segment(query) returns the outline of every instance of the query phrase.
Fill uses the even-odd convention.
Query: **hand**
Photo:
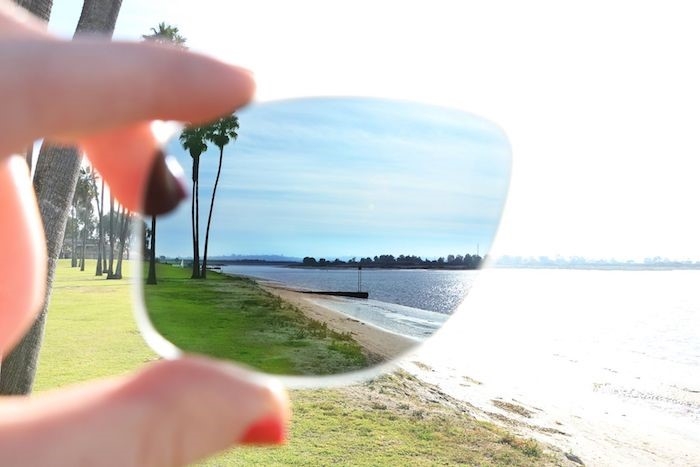
[[[249,102],[255,86],[248,72],[193,53],[147,44],[112,43],[100,40],[62,41],[45,34],[42,25],[7,3],[0,4],[0,238],[0,350],[6,354],[30,326],[41,304],[46,271],[46,256],[43,230],[24,159],[12,153],[22,152],[37,137],[80,144],[122,203],[131,210],[138,210],[146,193],[158,196],[157,190],[147,190],[148,181],[158,183],[152,167],[162,166],[147,122],[155,119],[203,122]],[[0,398],[0,465],[160,465],[185,464],[240,442],[282,443],[288,415],[287,396],[277,383],[224,363],[191,356],[180,360],[159,362],[131,375],[48,393],[35,398]]]

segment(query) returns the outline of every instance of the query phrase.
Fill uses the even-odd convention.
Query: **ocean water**
[[[608,271],[604,270],[491,269],[482,271],[466,301],[442,330],[412,357],[430,365],[432,371],[426,377],[454,396],[493,411],[492,399],[497,397],[526,406],[533,412],[533,419],[525,422],[561,431],[566,435],[546,435],[545,439],[577,454],[589,465],[700,465],[700,270]]]
[[[450,316],[446,314],[369,299],[365,300],[339,297],[335,298],[316,297],[310,300],[314,303],[340,312],[359,320],[393,333],[402,335],[417,340],[423,340],[429,338],[442,327]]]
[[[326,269],[296,268],[250,265],[233,265],[223,267],[223,273],[240,274],[273,281],[303,289],[313,290],[358,291],[358,284],[362,291],[368,291],[370,299],[445,314],[451,314],[464,300],[478,271],[417,270],[379,269],[363,269],[358,280],[358,271],[354,269]]]
[[[483,284],[483,294],[478,297],[479,305],[470,313],[465,309],[465,324],[481,327],[484,338],[521,344],[526,354],[534,358],[543,356],[606,376],[600,378],[598,390],[618,392],[626,397],[644,399],[644,392],[613,387],[612,380],[632,380],[649,386],[662,385],[692,394],[700,392],[700,271],[690,270],[609,271],[601,270],[491,270]],[[700,421],[700,407],[667,398],[650,396],[649,400],[669,410],[692,415]]]
[[[449,317],[465,299],[478,271],[410,270],[393,270],[363,269],[360,276],[355,269],[316,269],[250,265],[237,265],[223,267],[224,273],[245,275],[290,286],[302,290],[331,291],[356,291],[360,289],[369,293],[369,300],[338,297],[309,296],[311,300],[318,304],[335,310],[384,330],[422,341],[431,336],[442,327]]]
[[[323,303],[364,320],[378,314],[390,322],[420,320],[419,310],[443,317],[442,322],[429,324],[439,331],[404,362],[421,361],[424,365],[413,369],[448,393],[491,412],[494,397],[524,405],[535,414],[526,424],[544,426],[566,434],[534,434],[579,456],[589,465],[700,465],[700,270],[634,270],[488,269],[478,272],[437,271],[363,271],[363,283],[369,284],[370,272],[376,272],[390,291],[370,290],[371,301],[335,301]],[[308,270],[264,271],[245,268],[236,272],[307,288],[357,286],[356,271],[342,283],[334,271],[318,271],[323,283]],[[373,323],[407,335],[417,336],[392,324]],[[461,301],[456,312],[440,312]],[[406,302],[396,305],[386,303],[399,297]]]

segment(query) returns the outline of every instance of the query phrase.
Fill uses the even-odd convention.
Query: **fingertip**
[[[120,203],[130,211],[135,212],[140,212],[155,164],[161,154],[159,145],[147,121],[142,123],[93,135],[80,141],[80,146],[84,149],[89,160],[108,185],[111,192]]]
[[[249,70],[206,56],[193,55],[189,57],[187,62],[177,61],[178,70],[167,85],[163,87],[161,94],[163,100],[153,105],[161,110],[160,119],[173,119],[195,125],[206,124],[222,115],[229,114],[249,104],[255,95],[256,85],[254,74]],[[198,88],[196,98],[194,93],[187,96],[182,96],[182,90],[194,87],[196,83],[201,83]],[[206,86],[210,91],[203,91],[201,86]],[[175,93],[171,96],[168,91]]]
[[[3,104],[11,118],[5,122],[10,147],[21,145],[25,141],[41,137],[73,142],[87,135],[125,126],[137,121],[168,120],[198,123],[205,123],[248,104],[255,93],[255,82],[251,72],[208,56],[149,43],[123,42],[108,42],[103,39],[85,38],[69,42],[43,38],[23,41],[0,50],[5,61],[14,65],[12,75],[1,77],[0,84],[14,91],[4,96]]]

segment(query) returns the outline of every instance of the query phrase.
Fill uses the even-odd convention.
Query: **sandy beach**
[[[416,345],[416,341],[410,338],[386,331],[348,316],[318,303],[321,299],[317,296],[305,293],[262,280],[256,280],[262,288],[300,309],[309,318],[326,323],[329,328],[340,333],[350,333],[357,343],[362,346],[373,363],[380,363],[397,357],[407,352]],[[332,301],[333,297],[323,296],[322,301]]]
[[[541,442],[545,452],[556,460],[557,465],[575,466],[582,465],[580,458],[573,453],[569,434],[563,431],[564,427],[541,410],[520,401],[503,396],[507,393],[463,375],[456,377],[460,391],[453,390],[450,380],[454,372],[438,371],[433,366],[433,358],[422,353],[415,340],[386,331],[319,304],[336,299],[326,296],[320,297],[256,278],[259,285],[269,292],[294,305],[310,318],[327,323],[328,327],[338,332],[349,332],[376,363],[402,356],[400,368],[418,379],[413,382],[415,401],[424,401],[453,409],[477,419],[494,423],[524,438],[533,438]],[[358,391],[360,400],[366,398],[365,385],[348,387],[347,391]],[[388,404],[396,402],[392,396],[382,400]],[[431,411],[444,410],[432,407]]]
[[[639,465],[648,466],[700,466],[700,431],[697,424],[700,405],[695,354],[681,346],[683,331],[668,325],[686,314],[689,322],[696,319],[700,301],[696,288],[697,272],[649,273],[569,271],[491,270],[482,272],[478,288],[472,290],[464,308],[455,313],[450,322],[420,349],[403,359],[401,367],[421,380],[439,388],[442,393],[472,406],[470,413],[478,418],[493,422],[516,434],[554,446],[572,463],[599,466]],[[621,341],[630,343],[632,359],[618,347]],[[643,339],[633,339],[644,325],[651,332]],[[580,294],[580,290],[607,290],[611,293]],[[674,290],[678,295],[668,304],[668,289]],[[649,347],[651,341],[663,341],[663,347]],[[649,295],[639,294],[639,290],[650,291]]]

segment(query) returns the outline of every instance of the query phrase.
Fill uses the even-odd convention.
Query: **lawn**
[[[468,415],[465,406],[444,396],[437,397],[440,391],[400,371],[363,384],[338,389],[292,391],[294,413],[287,445],[279,448],[236,448],[201,463],[208,466],[253,465],[523,465],[560,465],[561,461],[548,454],[545,448],[534,441],[518,438],[492,424],[478,421]],[[140,338],[130,311],[131,293],[128,280],[110,281],[94,277],[94,263],[84,272],[69,268],[69,262],[61,262],[58,268],[35,388],[40,391],[94,378],[124,373],[156,358]],[[125,278],[130,274],[127,264]]]
[[[237,361],[269,373],[293,375],[310,375],[337,374],[367,367],[367,359],[359,345],[348,335],[329,330],[325,324],[308,318],[297,308],[260,288],[255,281],[244,277],[233,277],[209,271],[206,280],[190,279],[190,271],[176,266],[157,264],[158,285],[146,285],[144,291],[145,299],[151,321],[160,334],[184,350]]]
[[[138,331],[132,314],[130,281],[126,279],[120,280],[109,280],[94,276],[95,263],[88,261],[85,272],[80,272],[78,268],[70,268],[70,260],[61,260],[57,268],[53,293],[51,298],[43,346],[41,351],[38,374],[34,387],[36,391],[101,377],[124,373],[158,357],[145,344]],[[130,264],[125,261],[123,275],[129,278]]]

